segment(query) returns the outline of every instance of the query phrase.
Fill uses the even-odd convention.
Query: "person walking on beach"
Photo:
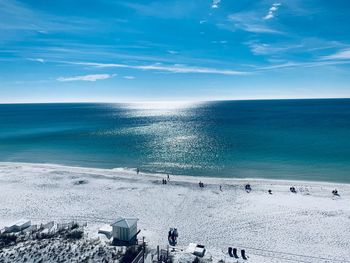
[[[222,191],[222,185],[220,185],[220,191]]]
[[[137,176],[138,175],[140,171],[138,167],[136,171],[137,172]]]
[[[168,238],[169,240],[172,235],[172,229],[170,229],[168,233]]]
[[[167,180],[170,181],[170,177],[168,173],[167,176]]]
[[[252,191],[250,184],[249,183],[245,185],[245,189],[247,193],[250,193],[251,189]]]

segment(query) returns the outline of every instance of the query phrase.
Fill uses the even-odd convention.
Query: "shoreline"
[[[210,182],[210,184],[218,184],[218,180],[222,183],[236,182],[245,183],[249,183],[254,182],[276,184],[280,185],[289,183],[290,184],[325,185],[329,185],[342,186],[346,185],[350,186],[350,183],[342,182],[322,181],[314,180],[282,179],[260,178],[251,177],[243,178],[235,178],[207,176],[181,175],[173,174],[169,174],[173,180],[178,181],[193,183],[198,183],[199,181],[203,181]],[[136,171],[137,168],[126,168],[122,167],[110,168],[100,168],[80,166],[73,166],[60,164],[50,163],[41,163],[19,162],[0,162],[0,169],[2,165],[9,166],[13,165],[16,166],[26,166],[36,168],[44,167],[49,168],[59,168],[76,170],[80,170],[85,173],[94,172],[100,173],[104,175],[115,175],[119,177],[132,176],[137,176]],[[144,178],[155,179],[153,178],[162,179],[168,175],[165,173],[155,173],[143,172],[141,170],[139,176],[143,176]]]

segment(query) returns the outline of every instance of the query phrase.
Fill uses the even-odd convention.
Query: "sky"
[[[305,98],[350,98],[350,0],[288,0],[272,1],[260,0],[154,0],[150,1],[88,0],[25,0],[0,0],[0,103],[43,102],[98,102],[215,100]]]

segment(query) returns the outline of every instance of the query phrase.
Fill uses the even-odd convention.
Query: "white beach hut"
[[[127,218],[119,217],[115,222],[111,224],[112,228],[112,237],[117,240],[125,242],[130,242],[135,239],[138,233],[137,230],[137,223],[138,219],[136,218]]]

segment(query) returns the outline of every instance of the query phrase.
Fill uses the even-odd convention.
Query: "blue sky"
[[[308,0],[253,1],[249,0],[158,0],[150,1],[86,0],[82,1],[62,0],[58,1],[36,0],[19,1],[9,0],[0,0],[0,102],[105,101],[111,102],[157,100],[200,100],[350,97],[350,1]]]

